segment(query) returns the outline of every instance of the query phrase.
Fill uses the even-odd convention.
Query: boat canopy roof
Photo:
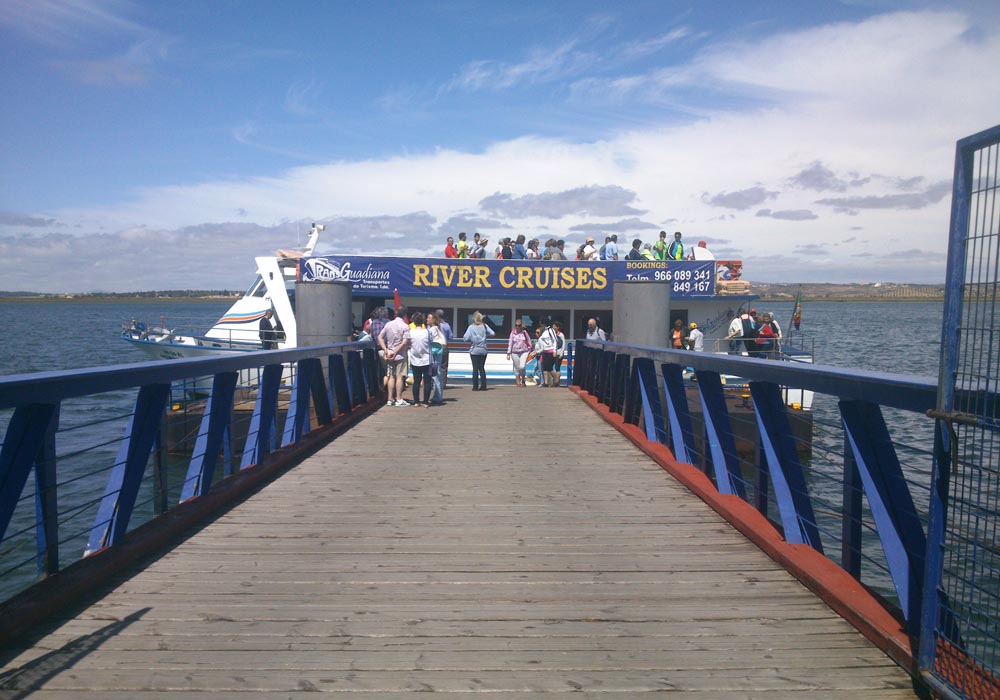
[[[671,283],[673,298],[705,299],[716,296],[721,290],[717,283],[724,272],[730,278],[735,265],[742,272],[742,261],[657,261],[653,260],[589,261],[486,259],[469,259],[348,255],[303,257],[299,262],[298,276],[301,281],[351,281],[354,297],[390,297],[396,292],[405,297],[438,297],[458,294],[471,298],[509,298],[534,299],[611,301],[615,283],[638,281]]]

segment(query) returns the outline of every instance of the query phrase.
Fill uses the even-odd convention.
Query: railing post
[[[278,396],[283,368],[282,364],[269,364],[264,367],[259,379],[258,394],[241,461],[241,470],[260,463],[270,451],[272,440],[272,433],[275,429]]]
[[[130,419],[126,434],[111,472],[84,554],[86,556],[105,547],[117,544],[126,533],[144,473],[170,392],[170,383],[143,385],[137,397],[134,411]]]
[[[58,526],[59,522],[57,476],[56,441],[60,410],[60,405],[56,403],[35,461],[38,527],[36,529],[36,544],[38,572],[40,576],[49,576],[59,571],[59,549]]]
[[[724,393],[719,372],[696,371],[697,385],[702,404],[703,417],[708,445],[706,455],[710,458],[718,490],[726,495],[737,495],[745,500],[746,496]]]
[[[196,442],[181,492],[180,503],[203,494],[211,487],[220,450],[223,444],[229,423],[238,375],[237,371],[214,374],[211,392],[206,402]]]
[[[823,549],[802,466],[797,450],[780,388],[775,383],[750,381],[749,387],[755,409],[758,431],[762,447],[766,455],[769,472],[786,541],[792,544],[808,544],[822,554]]]
[[[335,412],[337,415],[347,413],[352,409],[348,385],[348,379],[343,356],[338,353],[329,356],[328,360],[329,364],[329,378],[335,399]]]
[[[663,363],[661,367],[670,427],[670,445],[676,459],[680,462],[693,464],[692,457],[695,453],[694,434],[683,378],[683,368],[679,365]]]
[[[850,441],[845,431],[843,442],[844,477],[843,482],[843,515],[841,531],[841,567],[859,581],[861,577],[862,517],[863,512],[862,493],[863,488],[857,464],[850,446]]]

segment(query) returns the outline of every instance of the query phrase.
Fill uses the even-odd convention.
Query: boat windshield
[[[259,274],[243,296],[249,297],[253,296],[258,297],[263,297],[266,292],[266,286],[262,278]]]

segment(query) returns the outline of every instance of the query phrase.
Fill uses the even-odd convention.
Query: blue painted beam
[[[195,445],[181,493],[180,502],[203,495],[213,483],[215,468],[229,428],[235,392],[235,386],[239,376],[237,372],[227,372],[214,375],[211,392],[206,402]]]
[[[845,430],[863,485],[901,607],[912,633],[916,634],[922,591],[926,542],[925,535],[887,427],[879,407],[871,403],[852,401],[840,401],[839,406]]]
[[[30,404],[16,409],[9,422],[0,453],[0,539],[3,538],[25,486],[29,473],[45,443],[51,422],[57,414],[58,408],[57,404]]]
[[[769,382],[751,382],[749,386],[754,405],[761,447],[765,453],[770,477],[786,541],[792,544],[807,544],[822,553],[823,549],[802,466],[798,454],[780,387]]]
[[[347,355],[347,368],[348,372],[351,404],[352,408],[362,405],[367,402],[368,397],[366,392],[363,373],[360,356],[355,352],[349,352]]]
[[[717,489],[723,494],[739,496],[745,500],[746,495],[724,392],[720,374],[709,371],[696,371],[698,393],[701,399],[706,438],[708,445],[706,452],[712,466]]]
[[[863,508],[862,498],[863,486],[857,464],[850,446],[850,439],[845,433],[843,450],[844,470],[842,493],[843,511],[841,533],[841,567],[857,580],[861,579],[862,524]]]
[[[337,415],[349,413],[352,408],[348,386],[348,378],[343,356],[338,353],[329,356],[328,360],[329,366],[329,380],[331,384],[336,406],[335,411]]]
[[[683,369],[681,365],[662,364],[661,368],[670,430],[670,446],[676,459],[684,463],[694,464],[693,459],[695,452],[694,432],[687,400],[687,396],[683,378]]]
[[[332,420],[332,414],[330,402],[330,395],[326,387],[322,363],[318,357],[314,359],[300,361],[300,366],[305,362],[312,363],[312,368],[310,372],[310,391],[312,403],[318,425],[328,425]]]
[[[170,384],[150,384],[140,388],[133,413],[129,420],[125,438],[121,446],[100,503],[85,551],[84,556],[117,543],[125,536],[142,480],[170,393]]]
[[[56,405],[35,461],[36,495],[36,548],[38,573],[41,578],[57,573],[60,567],[58,527],[59,523],[56,442],[56,432],[58,428],[60,406]]]
[[[663,411],[654,363],[647,358],[639,358],[632,364],[638,380],[637,384],[640,394],[643,423],[647,440],[667,445]]]
[[[271,452],[275,444],[275,430],[278,392],[283,369],[282,365],[265,365],[259,379],[258,394],[241,462],[241,470],[260,463],[267,454]]]

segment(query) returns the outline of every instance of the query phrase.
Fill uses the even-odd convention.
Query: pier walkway
[[[499,386],[478,394],[463,386],[449,391],[446,406],[431,408],[383,408],[168,553],[123,576],[109,591],[32,637],[33,646],[3,651],[0,698],[314,698],[317,692],[404,699],[436,692],[458,697],[535,698],[575,693],[609,700],[652,697],[713,699],[760,698],[902,699],[916,697],[908,675],[568,390]]]

